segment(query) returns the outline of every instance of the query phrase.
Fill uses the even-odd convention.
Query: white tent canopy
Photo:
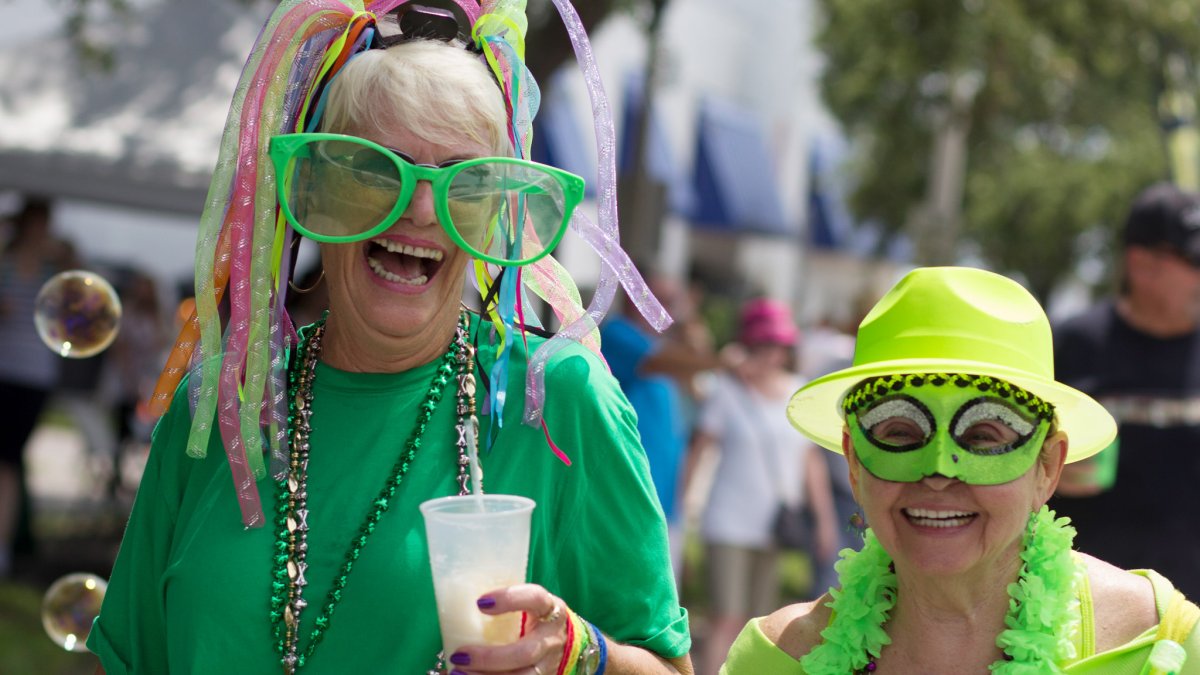
[[[106,72],[80,61],[64,34],[61,17],[53,10],[60,5],[39,0],[21,0],[0,5],[0,37],[0,135],[0,188],[159,210],[198,214],[202,209],[230,101],[246,56],[271,8],[271,3],[226,0],[134,2],[128,17],[110,19],[95,32],[114,44],[115,66]]]

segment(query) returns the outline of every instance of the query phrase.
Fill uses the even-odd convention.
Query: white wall
[[[166,300],[181,281],[190,289],[194,276],[194,259],[199,216],[191,217],[174,213],[150,211],[76,200],[64,200],[55,204],[52,225],[55,232],[73,242],[84,266],[129,266],[154,276]],[[297,269],[304,269],[316,258],[316,247],[310,241],[302,245]]]
[[[188,218],[177,214],[156,212],[74,200],[65,200],[54,205],[53,225],[55,232],[72,241],[85,264],[103,263],[129,265],[152,275],[162,285],[192,278],[198,218]]]

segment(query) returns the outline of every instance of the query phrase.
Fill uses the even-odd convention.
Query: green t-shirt
[[[546,369],[546,419],[552,438],[574,463],[568,468],[550,451],[541,429],[521,424],[527,356],[519,344],[511,359],[504,419],[490,451],[480,452],[486,492],[524,495],[538,502],[532,520],[529,580],[542,585],[616,641],[640,646],[666,657],[684,656],[691,648],[686,611],[679,607],[667,551],[666,527],[638,438],[634,413],[613,379],[594,355],[574,344],[554,357]],[[156,429],[152,449],[101,611],[87,643],[109,673],[271,673],[280,670],[269,618],[274,528],[243,529],[225,452],[215,431],[205,460],[189,459],[184,451],[190,424],[185,384]],[[440,642],[420,502],[457,493],[454,394],[451,383],[434,414],[421,447],[389,509],[358,559],[323,639],[303,670],[312,673],[423,673],[432,667]],[[402,374],[360,374],[318,365],[315,380],[308,485],[308,609],[302,614],[301,651],[354,535],[407,440],[436,366],[435,362]],[[268,477],[257,483],[269,519],[276,502],[274,482]],[[487,373],[490,349],[480,349],[480,369]],[[489,419],[481,414],[481,439],[489,438]]]
[[[776,675],[805,675],[799,662],[781,649],[764,634],[757,618],[751,620],[738,636],[720,670],[721,675],[757,675],[765,673]],[[1064,672],[1073,674],[1140,675],[1156,640],[1157,625],[1127,643],[1100,653],[1082,653],[1081,645],[1076,645],[1080,657],[1061,666]],[[1135,570],[1134,573],[1147,577],[1152,582],[1160,620],[1165,614],[1174,590],[1170,582],[1152,570]],[[1192,630],[1182,644],[1187,653],[1187,658],[1179,675],[1200,675],[1200,626]],[[1095,617],[1084,613],[1082,620],[1085,625],[1082,631],[1091,632],[1094,628]],[[1085,606],[1090,607],[1090,602],[1081,604],[1081,612]]]

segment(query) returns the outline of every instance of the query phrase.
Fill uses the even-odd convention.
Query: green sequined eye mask
[[[1054,418],[1054,407],[1015,385],[987,376],[933,373],[883,376],[866,380],[851,390],[843,399],[843,409],[855,450],[862,464],[877,478],[899,482],[914,482],[935,474],[955,478],[974,485],[992,485],[1012,481],[1027,472],[1036,461]]]

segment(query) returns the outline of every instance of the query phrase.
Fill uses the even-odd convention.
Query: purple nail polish
[[[462,671],[455,669],[450,672],[450,675],[469,675],[463,671]]]
[[[494,598],[487,596],[483,596],[477,600],[477,606],[481,609],[489,609],[495,606],[496,602],[495,602]]]
[[[470,665],[471,659],[469,654],[461,652],[455,652],[450,658],[450,662],[456,665]]]

